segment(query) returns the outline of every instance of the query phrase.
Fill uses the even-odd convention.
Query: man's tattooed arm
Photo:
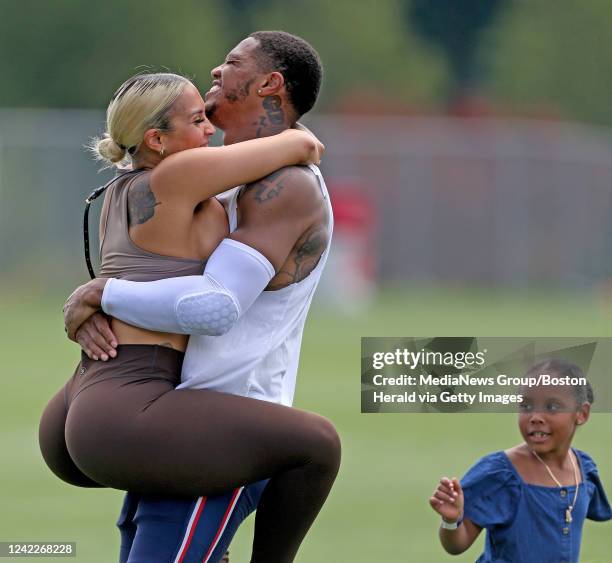
[[[327,227],[327,220],[324,224],[315,226],[301,237],[283,267],[271,281],[267,288],[269,290],[276,290],[301,281],[307,277],[316,267],[326,247],[329,235]]]
[[[328,226],[327,207],[317,180],[313,173],[306,167],[293,167],[284,168],[246,187],[239,198],[239,228],[232,234],[232,238],[251,246],[259,251],[270,260],[277,272],[267,289],[278,289],[300,281],[309,275],[316,266],[326,247],[329,237]]]
[[[128,225],[131,226],[145,223],[154,216],[155,207],[162,203],[157,201],[153,193],[150,188],[148,178],[138,178],[129,189],[128,196]]]
[[[244,193],[249,192],[257,203],[264,203],[279,196],[281,191],[285,189],[285,182],[291,178],[291,168],[283,168],[258,181],[246,186]]]

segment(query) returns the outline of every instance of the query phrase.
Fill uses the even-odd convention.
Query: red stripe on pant
[[[218,540],[222,533],[232,512],[235,507],[238,495],[241,493],[242,487],[235,489],[230,502],[215,536],[203,560],[203,563],[207,563],[209,558],[214,550],[217,544]]]
[[[202,513],[204,507],[206,503],[207,497],[201,497],[201,502],[193,520],[190,525],[187,539],[182,548],[176,560],[175,559],[176,563],[182,563],[184,559],[194,535],[196,527]]]

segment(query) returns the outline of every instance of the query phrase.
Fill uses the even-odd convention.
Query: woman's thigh
[[[332,463],[339,446],[337,435],[331,423],[318,415],[267,402],[205,390],[173,390],[160,381],[126,381],[116,378],[99,383],[82,391],[70,405],[66,430],[68,448],[73,459],[82,471],[97,481],[111,487],[133,491],[196,496],[218,494],[238,486],[268,478],[281,471],[310,463]]]

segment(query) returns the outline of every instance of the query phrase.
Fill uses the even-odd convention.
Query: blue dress
[[[612,511],[599,477],[595,463],[586,453],[573,449],[579,462],[582,478],[576,504],[573,510],[571,524],[565,521],[566,510],[574,499],[575,486],[561,487],[549,487],[529,484],[524,482],[508,457],[503,451],[493,453],[479,460],[466,474],[461,481],[465,499],[464,514],[474,523],[487,530],[485,550],[476,563],[578,563],[582,531],[585,518],[598,521],[612,520]]]

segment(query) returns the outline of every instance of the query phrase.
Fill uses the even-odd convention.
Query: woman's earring
[[[258,89],[257,92],[260,96],[262,92],[262,90],[260,89]]]
[[[162,147],[159,153],[162,158],[164,154],[164,150],[163,147]]]

